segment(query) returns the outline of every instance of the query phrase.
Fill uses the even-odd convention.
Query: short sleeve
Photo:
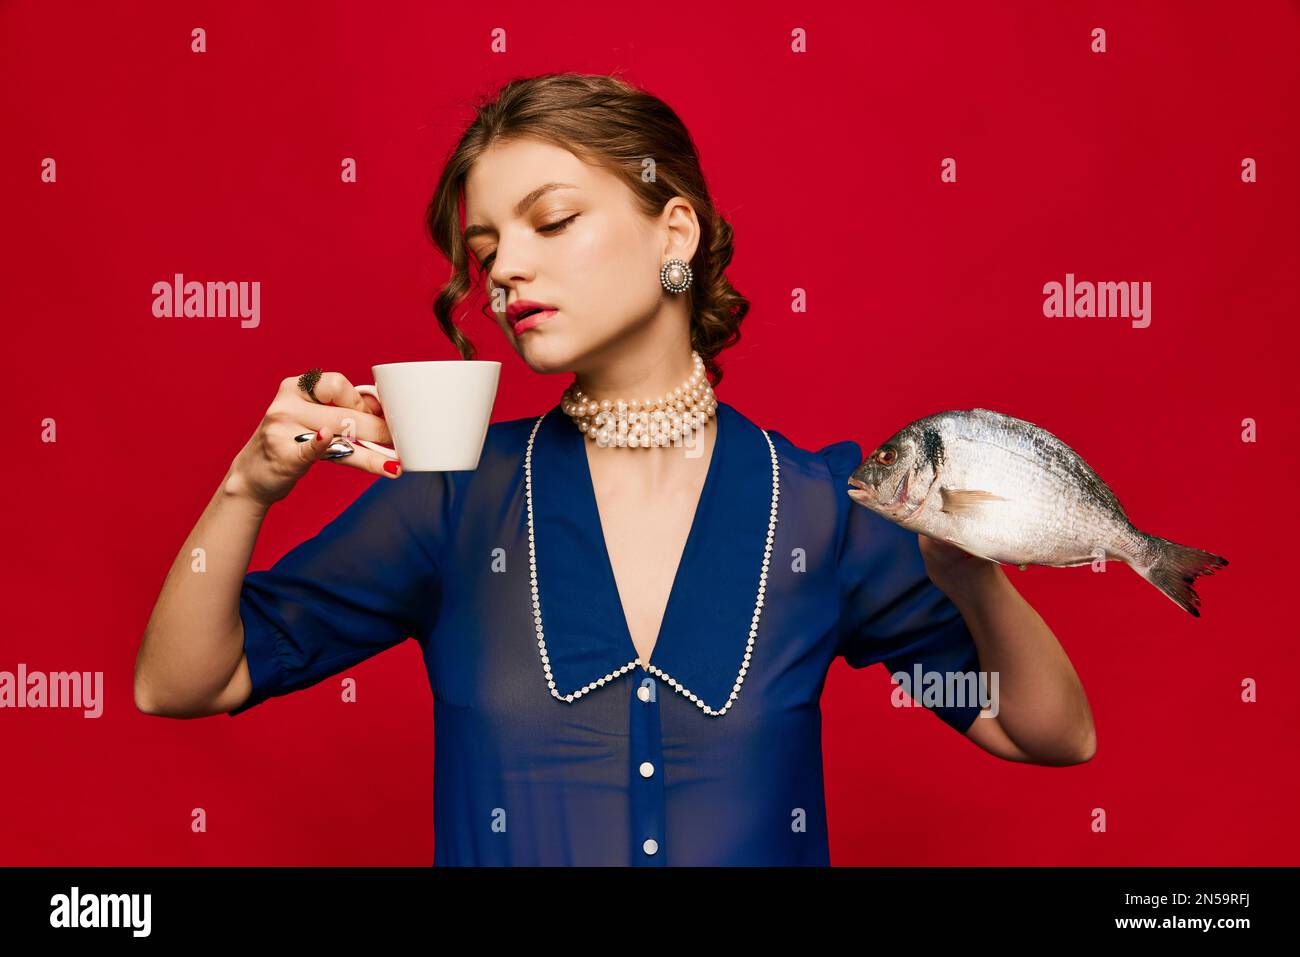
[[[450,480],[446,472],[410,472],[396,479],[378,478],[315,536],[299,544],[267,570],[246,573],[241,590],[240,608],[252,693],[243,704],[227,713],[233,717],[268,699],[306,688],[372,657],[431,626],[440,600],[439,545],[449,521]]]
[[[819,450],[826,459],[837,497],[838,570],[841,602],[839,654],[855,669],[883,662],[891,675],[937,672],[945,676],[955,673],[979,673],[978,648],[957,606],[929,579],[915,532],[902,527],[849,499],[847,479],[865,457],[856,441],[843,441]],[[946,723],[964,734],[981,710],[977,702],[958,706],[939,705],[927,706]]]

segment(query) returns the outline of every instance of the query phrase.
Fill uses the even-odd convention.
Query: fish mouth
[[[907,512],[906,508],[910,477],[910,470],[904,472],[891,499],[884,501],[879,500],[873,493],[872,487],[856,477],[850,476],[847,483],[852,487],[846,492],[853,501],[879,511],[898,521],[910,518],[915,509]]]
[[[851,487],[847,493],[852,500],[865,506],[879,510],[899,524],[906,524],[915,519],[927,500],[938,478],[937,473],[924,494],[916,503],[909,505],[908,500],[911,470],[905,471],[892,497],[886,502],[880,502],[871,493],[871,487],[864,482],[851,476],[847,481]]]
[[[860,479],[851,475],[848,479],[849,488],[847,494],[853,501],[867,507],[873,507],[878,504],[872,492],[872,487]]]

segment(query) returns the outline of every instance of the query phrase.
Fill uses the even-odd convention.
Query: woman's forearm
[[[1031,605],[1020,595],[999,565],[985,562],[980,577],[961,589],[953,589],[952,596],[969,628],[978,650],[981,671],[998,673],[997,721],[1009,739],[1033,761],[1048,763],[1071,763],[1089,758],[1095,748],[1095,733],[1091,711],[1081,681],[1055,635]]]
[[[243,483],[231,472],[222,480],[172,564],[147,625],[137,659],[135,675],[135,702],[142,711],[164,714],[199,713],[214,701],[231,681],[243,657],[243,629],[239,614],[239,596],[255,542],[268,507],[242,491]]]

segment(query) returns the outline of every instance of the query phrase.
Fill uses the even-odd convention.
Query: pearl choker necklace
[[[692,350],[694,370],[685,383],[663,396],[641,400],[593,400],[577,388],[576,380],[564,391],[560,406],[583,433],[602,447],[653,447],[680,446],[684,440],[689,442],[695,431],[703,428],[716,413],[717,401],[706,375],[702,358]]]

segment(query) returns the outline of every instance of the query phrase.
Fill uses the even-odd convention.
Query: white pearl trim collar
[[[525,473],[528,522],[531,598],[539,651],[547,684],[552,696],[569,704],[639,665],[661,678],[676,691],[694,703],[707,715],[721,717],[730,709],[737,699],[751,660],[761,614],[765,599],[766,581],[778,515],[779,469],[776,451],[766,430],[760,429],[769,447],[772,470],[772,490],[770,514],[756,602],[745,653],[727,702],[721,709],[714,709],[665,671],[652,664],[643,663],[639,656],[601,677],[568,694],[559,693],[552,673],[542,625],[536,563],[531,473],[531,460],[534,438],[546,414],[542,414],[534,425],[530,435],[525,457]]]

